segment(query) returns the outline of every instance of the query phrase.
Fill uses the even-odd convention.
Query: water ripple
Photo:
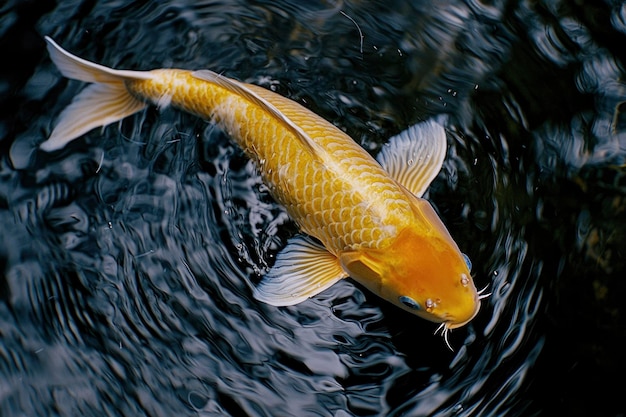
[[[0,415],[217,415],[434,416],[563,414],[578,412],[585,397],[594,399],[591,410],[599,415],[617,415],[619,394],[603,375],[620,375],[623,316],[621,307],[624,179],[624,54],[618,46],[624,37],[624,6],[603,4],[581,6],[574,2],[391,2],[185,1],[153,3],[120,1],[61,3],[26,20],[21,7],[0,16],[0,38],[25,31],[53,36],[71,51],[104,64],[133,70],[161,67],[206,68],[264,86],[304,104],[344,130],[374,153],[391,135],[422,119],[445,115],[449,148],[445,166],[427,193],[463,251],[472,259],[475,283],[490,293],[471,324],[450,333],[451,353],[431,325],[388,306],[348,279],[298,306],[279,308],[257,303],[250,289],[271,266],[277,253],[297,231],[283,209],[271,199],[256,170],[225,134],[206,122],[171,109],[150,109],[116,124],[89,133],[54,155],[35,151],[61,111],[83,87],[61,78],[45,55],[42,42],[28,49],[42,54],[18,69],[23,79],[0,121],[0,143],[8,149],[0,158],[0,348]],[[591,363],[597,373],[591,385],[583,372]]]

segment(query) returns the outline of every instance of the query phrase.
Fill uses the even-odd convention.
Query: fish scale
[[[386,173],[374,159],[348,136],[333,125],[296,103],[261,87],[248,84],[241,85],[269,102],[297,125],[323,150],[323,154],[310,150],[291,130],[261,107],[217,85],[195,78],[190,71],[174,70],[154,70],[159,75],[153,80],[134,80],[126,83],[130,91],[141,99],[159,103],[163,101],[216,122],[241,146],[249,157],[255,160],[272,194],[304,232],[316,237],[334,254],[347,249],[370,248],[384,248],[394,236],[398,226],[408,224],[412,212],[405,192]]]

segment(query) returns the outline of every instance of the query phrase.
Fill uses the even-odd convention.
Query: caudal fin
[[[45,37],[51,59],[63,75],[70,78],[93,83],[76,96],[72,102],[61,114],[53,131],[48,139],[39,146],[43,151],[53,151],[61,148],[71,141],[94,128],[107,125],[122,119],[145,108],[147,104],[131,95],[125,85],[125,81],[135,79],[149,79],[153,76],[148,72],[140,71],[116,70],[93,63],[73,55],[64,50],[49,37]]]

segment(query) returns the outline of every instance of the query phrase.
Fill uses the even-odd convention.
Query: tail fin
[[[76,96],[72,102],[61,114],[57,120],[57,124],[47,141],[43,142],[39,147],[45,151],[53,151],[61,148],[71,141],[94,128],[107,125],[122,119],[145,108],[147,104],[130,94],[125,85],[125,81],[135,79],[149,79],[153,76],[148,72],[140,71],[115,70],[77,57],[64,50],[50,38],[46,37],[47,46],[51,59],[63,75],[70,78],[93,83]]]

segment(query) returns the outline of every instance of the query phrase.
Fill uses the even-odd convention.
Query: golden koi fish
[[[351,277],[376,294],[401,308],[428,320],[439,323],[443,334],[470,321],[478,312],[482,296],[477,292],[470,274],[470,265],[429,203],[420,197],[441,169],[447,146],[444,128],[433,122],[426,122],[412,127],[391,139],[375,159],[338,128],[297,103],[261,87],[236,81],[207,70],[195,71],[164,69],[145,71],[114,70],[79,58],[63,50],[51,38],[46,38],[51,58],[63,75],[90,83],[62,113],[49,139],[40,145],[44,151],[55,151],[90,130],[122,119],[152,104],[162,107],[170,105],[214,122],[230,135],[256,163],[272,195],[306,234],[292,238],[278,255],[274,265],[254,290],[255,298],[275,306],[293,305],[317,294],[345,277]]]

